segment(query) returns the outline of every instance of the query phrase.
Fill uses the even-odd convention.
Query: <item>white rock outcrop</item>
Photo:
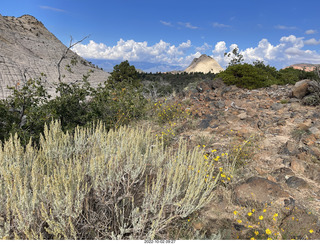
[[[5,98],[12,92],[6,86],[17,86],[22,83],[31,78],[36,79],[40,77],[42,73],[46,75],[46,85],[51,95],[55,95],[54,91],[51,87],[54,82],[58,82],[58,70],[57,65],[62,56],[68,48],[56,38],[52,33],[48,31],[42,23],[32,16],[28,15],[24,15],[18,18],[5,16],[0,15],[0,99]],[[110,74],[99,69],[70,50],[67,55],[60,65],[60,69],[63,82],[74,82],[81,79],[90,69],[94,71],[88,79],[93,86],[97,86],[101,82],[105,81]],[[72,59],[77,61],[75,66],[71,66],[73,73],[66,71],[65,66],[70,63]]]
[[[216,60],[211,57],[204,54],[199,57],[200,58],[195,58],[192,62],[185,70],[185,72],[190,73],[194,72],[198,72],[209,73],[209,72],[214,73],[218,73],[224,70],[219,64]]]

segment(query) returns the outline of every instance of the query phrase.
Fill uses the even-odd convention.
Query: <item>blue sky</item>
[[[76,40],[81,40],[84,36],[91,35],[88,39],[74,48],[79,55],[99,64],[104,64],[120,62],[126,60],[141,66],[136,68],[153,67],[151,71],[164,71],[173,67],[184,68],[195,58],[204,53],[213,57],[224,67],[230,62],[223,54],[238,46],[246,61],[250,63],[256,60],[262,60],[266,63],[279,68],[296,63],[320,63],[320,0],[289,1],[273,0],[218,0],[195,0],[191,1],[167,0],[75,0],[10,0],[1,2],[0,15],[18,17],[24,14],[29,14],[34,16],[39,20],[59,39],[68,46],[71,36]]]

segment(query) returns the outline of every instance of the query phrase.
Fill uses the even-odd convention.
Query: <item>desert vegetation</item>
[[[259,139],[254,135],[245,138],[231,129],[225,133],[231,138],[229,144],[223,149],[212,148],[215,138],[198,136],[192,143],[181,136],[187,128],[197,128],[196,118],[190,111],[190,101],[178,101],[170,98],[169,94],[182,92],[186,86],[216,78],[215,74],[140,74],[127,61],[115,66],[110,78],[97,88],[93,88],[88,81],[89,73],[80,82],[68,83],[60,82],[56,84],[57,97],[51,98],[42,83],[43,76],[12,88],[12,95],[0,103],[0,238],[5,239],[174,239],[287,239],[295,237],[294,233],[286,232],[283,223],[279,221],[281,213],[265,205],[248,205],[244,208],[234,210],[233,231],[224,236],[224,227],[214,232],[194,227],[199,225],[198,213],[210,202],[217,199],[217,190],[228,192],[235,179],[241,177],[241,173],[259,151]],[[288,69],[279,71],[258,61],[253,64],[242,64],[239,56],[225,71],[217,75],[227,84],[252,89],[278,84],[293,84],[302,78],[319,79],[312,73]],[[302,236],[312,238],[314,227],[304,226]],[[247,229],[244,233],[238,234],[242,227]],[[283,99],[281,104],[288,104]]]

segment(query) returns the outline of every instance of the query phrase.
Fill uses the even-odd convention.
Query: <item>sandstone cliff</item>
[[[52,83],[58,81],[58,72],[57,65],[62,56],[68,48],[63,44],[49,31],[45,27],[42,23],[32,16],[28,15],[24,15],[18,18],[5,16],[0,15],[0,98],[6,98],[10,93],[6,86],[15,86],[31,78],[39,78],[42,72],[46,75],[47,87],[51,87]],[[61,64],[61,74],[64,82],[73,82],[77,80],[81,80],[83,75],[87,73],[90,69],[95,72],[89,77],[89,82],[94,86],[108,78],[109,74],[96,68],[88,62],[70,50]],[[70,63],[71,59],[77,60],[77,64],[72,67],[73,74],[65,70],[65,66]],[[54,95],[53,89],[49,89],[49,92]]]

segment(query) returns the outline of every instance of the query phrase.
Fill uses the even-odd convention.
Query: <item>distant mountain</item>
[[[150,73],[163,72],[167,72],[171,70],[183,70],[183,67],[176,65],[158,63],[140,62],[134,61],[129,61],[130,65],[134,65],[136,69],[142,70],[143,72]],[[106,71],[108,72],[112,72],[114,66],[121,63],[123,61],[121,60],[112,60],[92,59],[87,59],[91,62],[96,65],[97,65],[102,68]]]
[[[319,68],[320,68],[320,64],[312,64],[300,63],[298,64],[294,64],[287,67],[285,68],[287,68],[291,67],[295,69],[304,70],[308,72],[313,71],[318,67]]]
[[[54,90],[50,88],[53,82],[58,82],[58,71],[57,64],[67,49],[67,47],[62,43],[39,21],[35,17],[28,15],[24,15],[18,18],[5,16],[0,15],[0,98],[6,98],[11,92],[6,86],[17,86],[23,82],[31,78],[39,78],[42,73],[46,74],[46,85],[50,94],[55,95]],[[77,80],[81,80],[83,75],[87,73],[90,69],[94,71],[89,78],[89,82],[94,86],[107,79],[110,74],[98,69],[93,65],[70,50],[67,55],[61,63],[61,73],[62,81],[67,82],[73,82]],[[65,66],[71,62],[71,59],[75,61],[77,65],[71,66],[73,73],[66,71]]]
[[[185,72],[190,73],[194,72],[198,72],[209,73],[209,72],[214,73],[219,73],[219,72],[224,70],[219,64],[216,60],[211,57],[204,54],[199,57],[200,58],[195,58],[192,62],[185,70]]]

